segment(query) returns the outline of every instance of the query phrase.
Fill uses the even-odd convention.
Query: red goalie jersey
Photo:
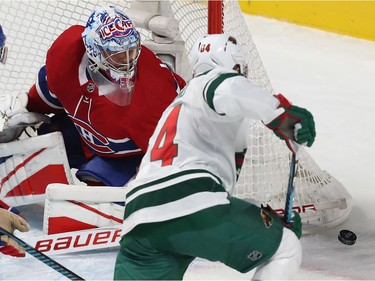
[[[147,47],[143,46],[137,64],[135,86],[131,102],[129,106],[120,106],[112,102],[104,96],[99,94],[100,88],[91,79],[87,69],[89,62],[82,39],[83,26],[76,25],[71,27],[61,34],[53,44],[47,53],[46,64],[39,72],[37,81],[29,91],[28,111],[59,114],[65,112],[73,122],[80,135],[86,157],[90,158],[95,155],[102,157],[125,157],[135,155],[143,155],[147,148],[148,142],[164,109],[169,105],[185,85],[185,81],[179,76],[173,72],[152,53]]]

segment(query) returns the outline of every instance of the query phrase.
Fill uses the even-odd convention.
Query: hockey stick
[[[290,164],[289,178],[288,182],[287,195],[286,193],[285,211],[283,219],[286,224],[290,224],[292,214],[293,210],[293,203],[295,188],[295,176],[297,171],[298,165],[297,152],[293,152]]]
[[[25,251],[50,267],[64,276],[71,280],[86,280],[84,279],[68,269],[51,258],[32,247],[28,244],[22,240],[5,230],[1,228],[0,229],[0,234],[1,234],[5,235],[14,240],[21,246],[25,249]]]

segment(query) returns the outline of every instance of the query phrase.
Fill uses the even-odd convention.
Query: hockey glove
[[[28,97],[27,93],[23,93],[15,94],[1,94],[0,97],[0,109],[1,113],[3,116],[7,116],[9,118],[19,113],[23,113],[27,111],[26,107],[28,102]]]
[[[29,112],[26,108],[28,101],[28,93],[20,93],[15,95],[8,94],[4,94],[0,95],[0,143],[4,143],[12,141],[18,138],[22,133],[25,128],[29,126],[34,126],[43,122],[49,122],[50,118],[46,115],[34,112]]]
[[[299,239],[301,238],[302,234],[302,225],[301,218],[298,212],[294,211],[293,210],[293,214],[290,223],[287,224],[284,220],[283,216],[279,214],[269,206],[270,205],[264,206],[262,205],[261,209],[266,210],[275,217],[281,220],[281,221],[285,228],[286,227],[293,231]]]
[[[292,105],[283,95],[279,94],[280,95],[275,96],[280,102],[279,108],[282,107],[286,111],[268,124],[265,125],[270,129],[281,139],[285,141],[289,149],[293,152],[296,152],[291,141],[295,141],[299,144],[306,145],[309,147],[313,144],[316,134],[315,129],[315,125],[314,120],[312,114],[308,110]]]
[[[19,215],[15,214],[18,212],[14,207],[9,211],[0,208],[0,228],[1,228],[13,234],[16,229],[22,232],[29,231],[30,227],[26,220]],[[25,257],[25,251],[17,242],[3,234],[0,238],[0,253],[17,257]]]

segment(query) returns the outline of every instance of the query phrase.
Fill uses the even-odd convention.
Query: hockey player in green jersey
[[[292,142],[311,146],[315,137],[315,128],[312,114],[305,109],[294,106],[282,95],[274,96],[257,87],[245,77],[246,67],[245,58],[234,38],[224,34],[216,35],[207,35],[199,39],[193,48],[192,63],[194,77],[180,94],[164,112],[149,142],[148,150],[142,161],[137,177],[130,183],[126,198],[126,205],[121,244],[115,267],[114,280],[182,279],[190,263],[197,257],[213,261],[219,261],[240,272],[244,273],[256,268],[253,279],[257,280],[293,278],[298,270],[301,262],[302,252],[299,239],[301,235],[301,224],[299,215],[295,213],[292,223],[286,227],[278,216],[268,208],[259,207],[230,195],[236,182],[235,152],[245,150],[248,133],[249,120],[260,120],[286,142],[289,148],[293,149]]]

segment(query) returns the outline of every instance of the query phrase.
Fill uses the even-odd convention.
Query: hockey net
[[[53,41],[70,25],[79,24],[84,25],[89,15],[95,7],[109,4],[104,1],[76,1],[62,0],[56,1],[20,0],[2,1],[0,6],[1,24],[7,36],[7,44],[10,48],[7,64],[0,68],[0,92],[14,92],[27,91],[34,81],[39,69],[44,63],[46,52]],[[160,13],[169,17],[173,17],[179,21],[180,39],[184,42],[185,53],[188,57],[195,40],[201,35],[207,33],[208,21],[215,26],[209,32],[214,33],[222,31],[236,37],[245,51],[249,68],[249,77],[254,83],[273,94],[274,92],[240,8],[237,1],[223,1],[220,7],[216,6],[212,16],[212,5],[206,1],[172,1],[160,1],[159,8]],[[261,124],[256,122],[249,124],[251,131],[248,140],[249,144],[243,167],[234,194],[238,197],[270,205],[281,212],[284,206],[289,169],[290,153],[283,142]],[[304,225],[304,233],[311,233],[326,227],[332,227],[341,223],[349,216],[352,206],[352,198],[343,185],[327,172],[321,169],[304,149],[301,149],[300,165],[295,184],[296,188],[294,203],[294,209],[301,214]],[[110,3],[125,11],[131,7],[133,1],[117,0]],[[152,32],[140,28],[143,40],[152,40]]]

